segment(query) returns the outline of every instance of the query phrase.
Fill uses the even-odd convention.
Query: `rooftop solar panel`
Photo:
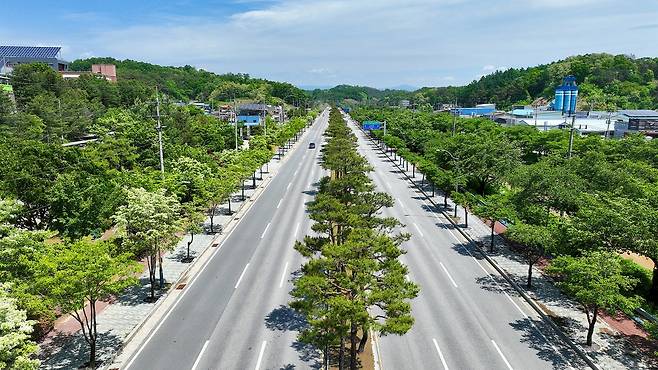
[[[0,57],[8,57],[31,58],[56,58],[60,51],[62,47],[44,47],[22,46],[0,46]]]

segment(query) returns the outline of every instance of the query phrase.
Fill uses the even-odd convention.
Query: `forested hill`
[[[91,65],[104,63],[115,64],[119,81],[129,81],[138,88],[151,88],[157,84],[167,94],[182,101],[195,100],[207,101],[210,97],[220,100],[228,100],[234,98],[247,98],[265,102],[274,102],[272,98],[284,99],[289,103],[308,100],[308,96],[304,91],[288,83],[271,81],[263,79],[251,78],[248,74],[232,73],[220,75],[187,65],[183,67],[161,66],[148,63],[130,60],[117,60],[113,58],[88,58],[90,59],[75,60],[69,66],[69,70],[80,71],[86,71],[91,70]]]
[[[359,102],[371,102],[375,103],[385,101],[391,101],[408,98],[411,94],[407,91],[401,90],[390,90],[392,89],[380,90],[372,87],[345,85],[339,85],[329,89],[316,89],[311,92],[311,95],[314,100],[329,102],[339,102],[345,100],[351,100]]]
[[[580,89],[579,107],[599,109],[658,109],[658,93],[656,76],[658,76],[658,58],[636,58],[632,56],[603,54],[588,54],[568,58],[548,64],[525,68],[513,68],[503,71],[498,71],[476,80],[465,86],[427,87],[411,92],[392,90],[381,91],[376,89],[348,86],[341,86],[328,90],[313,92],[313,96],[335,101],[345,99],[350,99],[380,105],[398,105],[400,99],[407,99],[416,104],[430,104],[451,103],[456,99],[461,106],[469,106],[480,103],[496,103],[499,108],[506,109],[513,104],[529,104],[538,98],[552,99],[556,88],[564,76],[571,74],[575,75]]]

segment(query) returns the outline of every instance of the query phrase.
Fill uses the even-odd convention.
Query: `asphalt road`
[[[409,252],[400,259],[410,268],[410,279],[420,284],[421,294],[412,302],[412,310],[415,321],[413,328],[404,336],[387,336],[379,339],[381,364],[384,369],[526,369],[583,368],[582,364],[566,346],[560,345],[555,333],[539,319],[537,314],[507,284],[484,259],[479,259],[477,254],[455,230],[451,230],[450,223],[436,212],[424,198],[361,131],[352,126],[359,139],[359,150],[375,168],[371,176],[380,191],[388,192],[395,200],[395,206],[384,213],[395,217],[405,224],[403,230],[412,234],[411,240],[402,246]]]
[[[127,363],[128,368],[136,370],[151,369],[167,370],[208,369],[276,369],[308,368],[317,365],[321,360],[319,354],[300,345],[295,339],[302,321],[287,305],[290,299],[288,293],[292,287],[290,279],[302,264],[302,258],[293,248],[294,241],[310,232],[310,221],[305,212],[306,203],[313,198],[314,185],[324,173],[318,163],[323,133],[327,125],[328,110],[310,129],[297,148],[290,156],[265,190],[224,241],[181,300],[174,306],[154,334]],[[316,149],[307,149],[310,142],[317,143]]]
[[[288,306],[292,277],[302,264],[302,258],[292,247],[294,242],[310,232],[310,222],[305,211],[306,202],[312,199],[315,184],[324,173],[318,163],[323,132],[328,122],[326,113],[312,128],[269,185],[222,244],[185,295],[172,309],[150,338],[128,362],[130,369],[302,369],[321,366],[321,354],[296,342],[297,332],[303,322]],[[532,311],[470,248],[429,205],[357,129],[360,150],[375,168],[371,176],[380,190],[390,193],[396,200],[396,205],[385,212],[405,223],[404,231],[412,233],[412,239],[403,246],[409,251],[401,260],[410,267],[410,278],[421,285],[421,294],[411,303],[416,323],[407,335],[380,337],[379,345],[383,369],[540,369],[582,367],[568,349],[560,345],[550,328],[545,327]],[[309,141],[318,144],[314,150],[307,149]]]

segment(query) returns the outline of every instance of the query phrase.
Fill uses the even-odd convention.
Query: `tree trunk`
[[[90,352],[89,362],[89,366],[92,370],[96,368],[96,352],[97,332],[96,309],[95,305],[96,301],[94,300],[90,300],[90,317],[92,325],[91,332],[89,336]]]
[[[342,336],[341,335],[339,348],[339,352],[338,357],[339,355],[338,364],[338,369],[341,370],[343,369],[344,365],[344,337]]]
[[[262,182],[263,178],[263,169],[261,164],[259,171],[260,169],[260,176],[259,180],[261,180]]]
[[[436,196],[435,195],[435,187],[434,183],[431,183],[432,189],[432,197]]]
[[[465,207],[463,207],[465,219],[465,227],[468,228],[468,209]]]
[[[95,369],[96,367],[96,343],[95,339],[90,341],[90,347],[89,364],[89,368],[91,369]]]
[[[246,197],[245,199],[245,192],[244,194],[245,189],[244,180],[242,180],[241,195],[242,201],[245,201]]]
[[[159,250],[158,251],[159,269],[160,288],[161,289],[165,288],[164,287],[164,278],[162,260],[162,256]]]
[[[456,202],[452,202],[454,203],[454,218],[458,217],[457,216],[458,208],[458,206]]]
[[[194,237],[194,233],[192,231],[190,234],[191,236],[190,241],[187,242],[187,252],[186,259],[189,260],[190,260],[190,246],[193,242]],[[211,231],[212,233],[212,230]]]
[[[415,178],[415,164],[412,164],[412,178]]]
[[[592,339],[595,326],[597,318],[598,311],[598,307],[595,307],[592,316],[591,320],[589,321],[589,325],[587,335],[586,345],[590,346],[592,345]]]
[[[211,206],[210,224],[210,229],[211,233],[214,233],[214,219],[216,210],[216,206],[215,204],[212,208]]]
[[[150,296],[151,300],[154,300],[155,284],[156,278],[155,273],[156,275],[156,258],[154,254],[148,256],[147,261],[149,272],[150,292]]]
[[[532,289],[532,282],[531,284],[532,278],[532,271],[533,263],[529,263],[527,281],[527,288],[528,290]]]
[[[494,230],[496,221],[492,219],[491,222],[491,233],[490,248],[490,252],[494,252]]]
[[[351,325],[350,338],[350,370],[357,370],[357,364],[358,366],[357,357],[357,327],[352,321]]]
[[[229,194],[228,201],[228,212],[230,216],[232,214],[231,203],[231,197]]]
[[[447,194],[448,193],[444,192],[444,208],[447,208]]]
[[[368,335],[368,331],[364,329],[362,335],[359,345],[358,350],[359,353],[363,353],[365,349],[366,343],[367,345]]]
[[[252,175],[252,188],[255,189],[256,187],[256,175],[255,171]]]
[[[652,261],[654,261],[654,266],[653,273],[652,282],[648,298],[650,302],[657,303],[658,303],[658,264],[656,260],[655,262],[653,258]]]

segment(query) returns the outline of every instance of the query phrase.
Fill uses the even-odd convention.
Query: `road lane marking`
[[[262,234],[260,238],[263,239],[265,235],[268,230],[269,227],[271,223],[268,223]]]
[[[195,370],[197,367],[202,357],[202,356],[206,349],[209,343],[209,340],[206,340],[193,365],[191,369],[191,370]]]
[[[300,225],[300,223],[298,222],[295,229],[294,236],[296,239]]]
[[[276,208],[278,209],[280,206],[283,200],[283,197],[278,203]]]
[[[234,289],[238,289],[237,288],[246,272],[249,266],[249,263],[247,263],[240,276],[236,284]]]
[[[501,357],[507,366],[509,370],[513,370],[512,366],[510,364],[498,346],[494,340],[492,339],[491,341],[498,353]]]
[[[458,287],[456,283],[446,268],[442,262],[440,262],[440,265],[448,277],[455,288],[457,288]]]
[[[283,270],[279,286],[281,289],[283,286],[283,284],[285,279],[286,273],[288,266],[288,262],[286,262]]]
[[[524,318],[528,318],[528,316],[513,300],[509,295],[508,293],[503,291],[504,294],[509,300],[524,317]],[[500,290],[500,287],[499,288]]]
[[[292,182],[291,182],[287,185],[286,190],[290,190],[289,189],[292,184]]]
[[[257,361],[255,368],[255,370],[259,370],[260,368],[260,367],[264,353],[265,348],[267,343],[267,341],[263,341],[261,347]]]
[[[417,224],[415,223],[413,223],[413,224],[417,230],[421,237],[422,239],[424,236],[421,230]]]
[[[294,172],[293,177],[297,176],[298,172],[299,169],[298,169]]]
[[[434,337],[433,340],[432,338],[435,347],[439,355],[441,361],[444,368],[444,370],[448,370],[448,367],[444,357],[441,351],[437,341]]]

